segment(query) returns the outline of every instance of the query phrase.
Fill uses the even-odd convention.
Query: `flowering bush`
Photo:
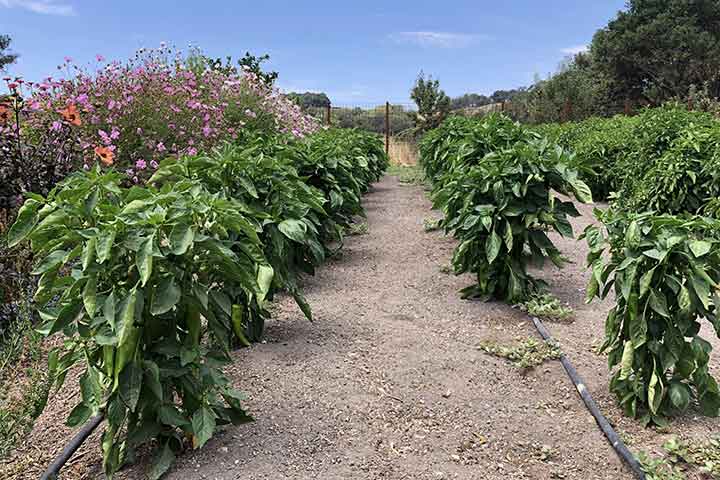
[[[87,169],[98,160],[105,166],[115,165],[136,182],[148,177],[163,158],[205,151],[228,139],[236,139],[247,131],[273,131],[290,134],[300,138],[318,129],[317,123],[304,115],[296,105],[260,79],[255,72],[245,71],[239,74],[216,67],[196,49],[185,55],[169,47],[162,46],[158,49],[139,50],[129,62],[106,62],[102,56],[97,56],[98,70],[92,74],[77,66],[68,57],[58,69],[67,71],[69,79],[48,78],[38,83],[6,78],[10,90],[26,96],[22,133],[32,140],[50,130],[56,132],[68,127],[75,131],[82,154],[76,162]]]

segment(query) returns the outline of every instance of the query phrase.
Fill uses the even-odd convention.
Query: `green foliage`
[[[397,176],[400,183],[417,185],[421,185],[425,183],[425,176],[422,168],[418,165],[412,165],[408,166],[402,165],[391,165],[387,173],[390,175]]]
[[[269,266],[264,258],[257,232],[261,227],[246,215],[247,208],[239,202],[208,193],[199,182],[183,181],[160,188],[121,188],[119,174],[96,171],[75,174],[54,188],[46,198],[34,195],[25,202],[9,235],[11,245],[29,237],[37,261],[33,274],[40,276],[35,299],[44,322],[40,330],[47,335],[62,331],[67,338],[63,352],[55,351],[50,355],[50,370],[57,373],[57,387],[63,383],[66,372],[78,361],[86,365],[80,380],[82,399],[69,415],[68,424],[75,427],[102,410],[108,420],[102,439],[105,472],[110,475],[119,469],[137,445],[156,436],[161,448],[179,449],[186,434],[199,449],[209,438],[217,425],[249,421],[239,403],[243,396],[231,388],[220,367],[229,360],[229,340],[233,337],[232,305],[244,307],[263,302],[267,287],[264,277]]]
[[[541,266],[547,257],[560,268],[565,261],[545,232],[550,228],[563,236],[572,236],[573,232],[567,217],[579,215],[572,202],[563,200],[552,194],[573,195],[582,202],[591,201],[590,190],[567,165],[573,161],[570,154],[503,116],[491,115],[480,120],[451,119],[437,130],[428,134],[421,145],[422,159],[428,177],[434,179],[432,198],[434,205],[443,211],[444,217],[442,225],[446,232],[451,232],[460,243],[453,255],[453,266],[457,274],[470,272],[476,275],[477,283],[463,290],[463,297],[499,298],[510,302],[523,301],[542,287],[544,283],[528,275],[528,265]]]
[[[717,173],[720,159],[720,124],[708,113],[689,111],[679,104],[667,104],[662,107],[644,110],[635,117],[618,116],[608,119],[592,118],[581,122],[539,126],[535,130],[576,153],[573,166],[581,172],[581,176],[589,185],[596,199],[614,198],[615,207],[630,211],[654,210],[659,213],[696,213],[707,207],[708,202],[720,193],[720,180]],[[715,211],[711,205],[708,212]]]
[[[583,234],[591,248],[587,260],[593,272],[587,291],[587,299],[604,298],[614,289],[615,304],[608,314],[605,326],[606,338],[601,350],[608,352],[609,368],[615,369],[610,386],[628,415],[641,418],[644,423],[664,424],[668,415],[685,410],[696,400],[703,414],[716,416],[720,407],[720,389],[708,369],[711,345],[698,336],[703,318],[711,323],[716,332],[720,334],[720,321],[716,316],[720,298],[717,293],[720,276],[720,226],[716,221],[700,217],[678,217],[648,213],[630,214],[597,210],[596,214],[607,230],[606,237],[599,227],[589,226]]]
[[[649,480],[684,480],[688,478],[684,472],[695,470],[705,478],[705,474],[710,478],[717,478],[720,474],[720,437],[714,436],[706,441],[701,441],[672,437],[662,446],[666,452],[665,457],[652,458],[645,452],[640,452],[638,457]]]
[[[324,108],[331,105],[331,101],[325,93],[307,92],[302,93],[290,92],[287,96],[305,110],[311,107],[318,108]]]
[[[562,356],[562,352],[558,345],[532,338],[528,338],[513,346],[504,346],[495,342],[485,341],[479,345],[479,349],[489,354],[510,360],[515,366],[524,370],[536,367],[548,360],[558,359]]]
[[[439,80],[431,78],[432,76],[425,77],[424,73],[421,71],[411,91],[410,96],[412,100],[416,103],[418,110],[416,117],[416,128],[422,132],[437,127],[443,121],[450,109],[451,100],[439,86]]]
[[[11,64],[15,62],[18,56],[17,54],[9,53],[8,50],[10,48],[11,38],[7,35],[0,35],[0,71],[4,70],[6,66]]]
[[[630,0],[625,11],[621,11],[607,26],[596,33],[591,44],[591,53],[597,66],[611,77],[613,94],[621,98],[644,99],[657,104],[676,96],[685,96],[692,85],[700,86],[708,82],[713,96],[717,97],[720,93],[720,30],[716,27],[720,21],[720,4],[711,0],[686,1],[682,0]]]

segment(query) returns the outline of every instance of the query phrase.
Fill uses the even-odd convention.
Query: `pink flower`
[[[62,125],[60,121],[53,121],[52,123],[51,130],[56,131],[57,131],[61,130],[62,126]]]
[[[143,170],[147,168],[147,165],[145,160],[144,159],[140,159],[136,161],[135,166],[137,170]]]
[[[151,160],[150,165],[151,168],[153,169],[157,169],[159,165],[155,160]]]
[[[102,55],[98,54],[96,56],[96,61],[99,62],[104,62],[105,60],[105,59]]]
[[[159,142],[156,147],[156,148],[158,152],[162,152],[166,151],[166,147],[164,146],[163,142]]]

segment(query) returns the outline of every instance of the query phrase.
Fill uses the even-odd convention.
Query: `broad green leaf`
[[[672,381],[669,387],[669,396],[671,401],[674,406],[680,410],[684,410],[688,407],[690,400],[690,390],[688,386],[682,383],[677,381]]]
[[[698,240],[694,240],[689,242],[689,247],[695,257],[699,258],[707,254],[712,248],[713,243],[706,241]]]
[[[637,248],[640,243],[640,229],[637,221],[632,221],[628,227],[626,232],[625,239],[626,244],[628,248],[633,249]]]
[[[114,244],[116,235],[116,231],[112,227],[111,229],[103,231],[98,235],[96,246],[97,262],[101,264],[105,262],[109,258],[112,248]]]
[[[141,285],[144,286],[149,279],[152,272],[153,262],[153,248],[155,235],[153,234],[143,241],[139,250],[136,255],[136,265],[140,275]]]
[[[184,255],[193,243],[195,235],[193,229],[187,225],[175,225],[171,231],[169,240],[170,242],[171,253],[175,255]]]
[[[634,347],[632,341],[626,341],[624,344],[622,357],[621,364],[621,372],[619,378],[622,380],[628,379],[632,371],[634,356]]]
[[[65,263],[65,259],[68,253],[67,251],[63,250],[55,250],[48,255],[32,270],[31,275],[40,275],[51,270],[56,270]]]
[[[486,255],[488,263],[492,264],[499,254],[502,242],[499,236],[494,229],[486,242]]]
[[[161,450],[159,455],[156,455],[147,477],[151,480],[159,480],[170,468],[174,462],[176,457],[169,445],[169,441],[165,443]]]
[[[307,226],[303,221],[294,219],[288,219],[279,223],[278,226],[279,230],[286,236],[291,239],[299,243],[305,243],[306,240]]]
[[[574,180],[571,184],[576,198],[582,203],[593,203],[592,195],[591,191],[587,184],[580,180]]]
[[[81,425],[88,421],[88,420],[92,414],[91,408],[84,404],[80,403],[72,410],[65,424],[70,427],[76,427]]]
[[[151,302],[151,314],[157,316],[165,313],[169,311],[177,304],[180,299],[182,294],[180,288],[175,281],[174,277],[164,277],[154,291]]]
[[[269,265],[259,265],[258,268],[257,282],[260,289],[259,293],[257,296],[258,303],[262,305],[263,304],[268,293],[270,292],[274,276],[274,272],[273,268]]]
[[[651,288],[652,280],[656,267],[654,267],[646,272],[640,279],[640,292],[639,296],[641,300]]]
[[[81,262],[83,270],[86,271],[90,265],[94,262],[96,255],[96,246],[97,240],[95,236],[93,236],[86,242],[83,251],[81,258]]]
[[[216,426],[215,413],[207,407],[204,406],[200,408],[193,414],[191,423],[193,435],[192,441],[194,450],[200,448],[211,438]]]
[[[94,318],[97,305],[97,275],[93,274],[87,280],[84,287],[82,295],[83,299],[84,306],[90,319]]]
[[[15,222],[11,227],[7,235],[7,242],[9,247],[13,247],[25,239],[33,229],[39,220],[38,211],[41,204],[37,201],[33,199],[27,199],[19,210]]]

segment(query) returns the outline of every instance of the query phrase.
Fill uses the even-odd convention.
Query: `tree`
[[[449,111],[451,100],[439,86],[439,80],[434,79],[429,75],[426,80],[424,73],[421,71],[411,91],[411,99],[416,103],[418,110],[416,117],[416,127],[423,131],[437,127],[443,120]]]
[[[616,101],[630,100],[657,104],[674,97],[686,97],[692,86],[707,86],[710,95],[717,97],[720,93],[720,3],[716,0],[628,0],[627,11],[621,11],[607,26],[596,33],[590,48],[592,60],[600,71],[605,72],[611,80],[611,92]]]
[[[7,65],[13,64],[19,55],[8,52],[9,47],[11,42],[11,38],[6,35],[0,35],[0,70],[4,70]]]
[[[325,93],[319,92],[305,92],[303,93],[291,92],[287,94],[287,96],[305,110],[309,108],[324,108],[331,105],[331,102],[329,98]]]

